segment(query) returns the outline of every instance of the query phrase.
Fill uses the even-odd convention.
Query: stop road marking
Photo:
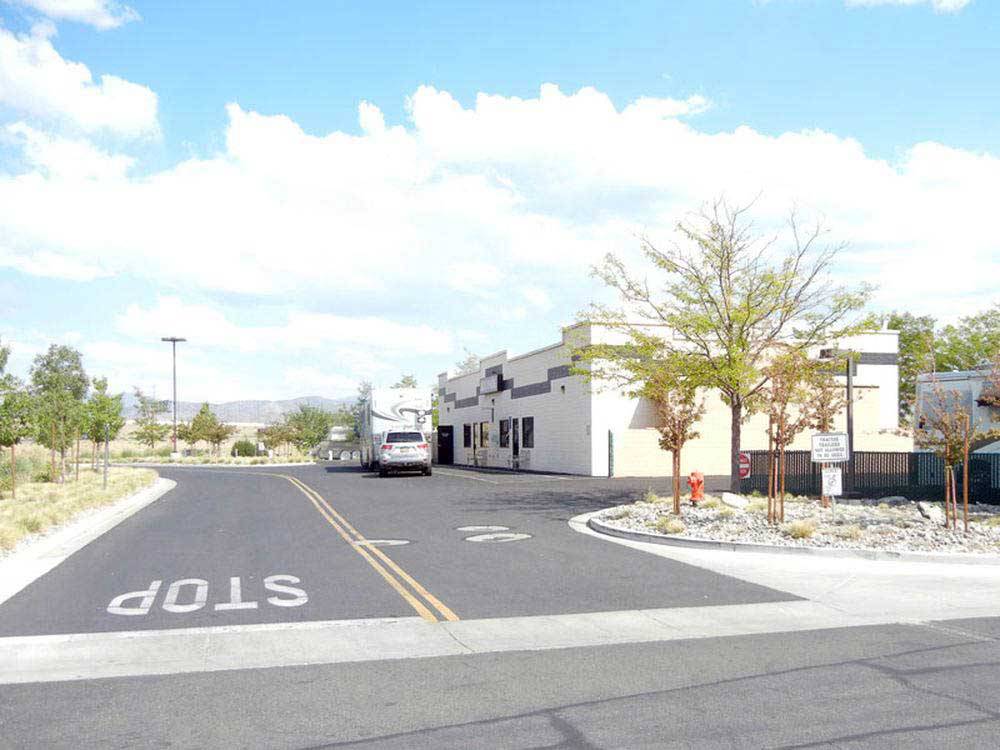
[[[209,583],[206,579],[186,578],[173,581],[167,589],[161,606],[164,611],[176,614],[195,612],[205,607],[208,601]],[[112,599],[107,608],[109,614],[126,616],[142,616],[148,614],[153,607],[163,583],[163,580],[153,580],[147,589],[121,594]],[[308,596],[304,590],[290,584],[300,584],[300,579],[292,575],[278,574],[263,578],[264,590],[274,595],[266,597],[266,602],[272,606],[281,607],[297,607],[308,603]],[[225,611],[258,609],[258,600],[244,601],[241,577],[230,577],[228,599],[214,603],[214,611]]]

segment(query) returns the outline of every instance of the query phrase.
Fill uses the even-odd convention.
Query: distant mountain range
[[[332,399],[316,396],[308,396],[291,399],[274,401],[262,400],[246,400],[209,404],[212,411],[221,421],[229,423],[253,423],[266,424],[278,421],[286,414],[297,411],[300,405],[306,405],[334,412],[349,406],[356,399],[350,398]],[[179,401],[177,415],[179,421],[189,421],[200,409],[203,402],[195,402]],[[127,419],[134,419],[136,415],[136,400],[133,394],[127,393],[123,395],[123,410]],[[172,410],[166,415],[172,418]]]

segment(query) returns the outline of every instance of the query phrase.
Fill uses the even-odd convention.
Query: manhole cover
[[[352,543],[356,545],[375,546],[379,547],[384,546],[399,546],[409,544],[410,540],[396,539],[367,539],[365,540],[357,540]]]
[[[509,531],[510,527],[495,525],[473,525],[467,526],[457,527],[456,531],[467,532],[492,532]]]
[[[503,532],[499,533],[487,533],[475,535],[465,538],[465,541],[476,542],[497,543],[519,541],[531,538],[531,535],[522,533],[508,533]]]

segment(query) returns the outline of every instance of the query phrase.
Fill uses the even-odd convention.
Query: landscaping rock
[[[883,503],[890,505],[899,505],[906,504],[909,502],[907,498],[902,496],[888,496],[879,499],[878,502]]]
[[[741,510],[745,510],[750,501],[748,498],[738,494],[727,492],[723,492],[720,499],[723,504],[730,507]]]
[[[945,517],[942,509],[936,506],[921,501],[917,503],[917,509],[923,517],[939,525],[944,525]]]

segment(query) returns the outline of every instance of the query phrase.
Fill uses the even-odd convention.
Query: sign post
[[[811,456],[812,463],[821,463],[822,479],[821,498],[830,497],[832,501],[832,515],[835,520],[835,511],[836,497],[843,495],[843,472],[839,466],[828,466],[828,464],[846,463],[850,461],[850,441],[847,433],[818,433],[812,435]]]
[[[843,474],[840,466],[831,466],[822,468],[822,494],[831,498],[832,504],[832,517],[835,521],[836,497],[843,495]]]
[[[815,463],[844,463],[850,461],[850,447],[847,433],[819,433],[812,435],[811,461]]]

